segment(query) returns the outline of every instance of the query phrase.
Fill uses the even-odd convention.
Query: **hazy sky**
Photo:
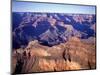
[[[96,11],[95,6],[88,6],[74,5],[62,4],[58,4],[44,3],[29,2],[19,2],[13,1],[12,4],[12,11],[15,12],[46,12],[53,13],[51,12],[55,13],[53,12],[58,13],[73,13],[88,14],[95,14],[95,9]]]

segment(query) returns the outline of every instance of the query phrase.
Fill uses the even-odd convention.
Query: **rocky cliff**
[[[15,50],[13,50],[12,57],[13,60],[12,61],[13,64],[12,65],[13,73],[26,73],[43,72],[47,72],[54,71],[52,72],[61,71],[78,70],[91,69],[95,69],[96,67],[96,59],[95,42],[90,43],[86,42],[83,41],[76,37],[73,37],[69,39],[70,40],[64,43],[59,43],[61,44],[57,45],[51,47],[39,44],[38,40],[33,41],[29,42],[28,46],[24,48],[20,48]]]

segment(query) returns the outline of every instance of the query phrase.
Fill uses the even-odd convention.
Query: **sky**
[[[19,1],[13,1],[12,4],[12,12],[42,12],[57,13],[73,13],[88,14],[95,14],[95,9],[96,11],[95,7],[96,8],[95,6],[91,6],[77,5],[65,4],[61,4],[47,3],[32,2],[27,2],[23,1],[25,2]]]

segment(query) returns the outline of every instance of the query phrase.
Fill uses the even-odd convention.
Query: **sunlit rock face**
[[[74,36],[82,39],[88,39],[90,37],[95,37],[96,32],[95,31],[96,17],[93,13],[93,15],[87,14],[72,14],[50,13],[40,13],[24,12],[14,12],[12,16],[13,20],[13,36],[12,34],[13,40],[13,48],[15,48],[26,47],[29,42],[34,40],[38,40],[41,44],[48,46],[53,46],[68,41],[69,38]]]
[[[95,42],[93,42],[89,43],[79,39],[80,38],[75,37],[71,37],[73,38],[70,38],[67,42],[59,44],[60,45],[57,45],[50,47],[43,45],[39,44],[39,42],[37,40],[29,42],[29,43],[26,48],[22,49],[22,48],[14,50],[12,54],[13,58],[12,63],[13,61],[13,73],[26,73],[43,72],[49,72],[54,71],[54,72],[58,71],[62,71],[77,70],[95,69],[96,67],[96,55],[95,46]],[[19,71],[19,67],[21,68]]]

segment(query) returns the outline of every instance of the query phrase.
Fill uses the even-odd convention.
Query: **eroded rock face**
[[[52,60],[54,59],[48,60],[44,59],[40,59],[39,63],[40,71],[44,72],[45,71],[62,71],[69,70],[73,70],[78,69],[76,70],[81,69],[80,65],[74,62],[65,61],[64,59],[60,59]]]
[[[68,42],[59,44],[60,45],[56,45],[52,47],[45,46],[38,43],[38,41],[34,41],[30,42],[28,46],[25,49],[21,50],[23,49],[18,49],[13,51],[13,58],[12,62],[13,66],[12,64],[14,71],[13,69],[13,73],[25,73],[36,72],[40,72],[57,71],[74,70],[87,69],[95,69],[96,67],[96,61],[95,57],[96,59],[95,43],[90,43],[92,44],[85,42],[81,41],[80,39],[76,37],[72,37]],[[19,67],[19,65],[21,69],[19,70],[18,71]]]
[[[53,46],[61,43],[65,43],[69,38],[75,36],[75,37],[79,37],[83,39],[85,38],[86,39],[90,37],[95,37],[96,31],[95,32],[96,20],[96,15],[92,14],[72,14],[56,13],[41,13],[25,12],[13,12],[13,29],[12,33],[13,31],[12,37],[13,35],[13,46],[11,46],[15,49],[21,48],[21,46],[22,46],[26,47],[30,41],[34,40],[38,40],[42,45]]]

